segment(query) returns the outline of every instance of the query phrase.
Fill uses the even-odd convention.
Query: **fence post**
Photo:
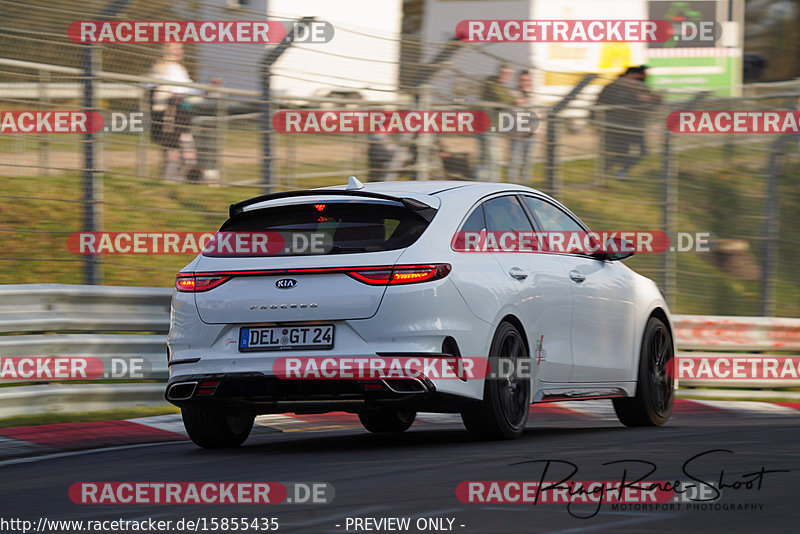
[[[595,123],[594,125],[596,133],[597,151],[597,157],[595,161],[595,175],[593,178],[593,185],[599,187],[604,187],[606,182],[605,171],[606,173],[606,159],[608,156],[606,153],[606,125],[607,109],[601,106],[595,110]]]
[[[777,245],[779,234],[779,218],[778,185],[780,165],[780,157],[787,143],[792,139],[788,136],[781,136],[772,144],[767,169],[766,196],[764,211],[764,228],[763,232],[764,240],[762,259],[761,280],[761,314],[765,316],[773,316],[775,311],[775,268],[777,261]]]
[[[666,128],[664,132],[662,169],[663,177],[663,223],[664,231],[671,239],[676,235],[678,188],[677,166],[672,159],[672,133]],[[676,287],[676,275],[677,265],[675,253],[670,247],[665,250],[662,256],[662,262],[663,276],[662,281],[665,298],[670,306],[674,306],[674,302]]]
[[[545,143],[545,169],[548,187],[548,192],[551,196],[556,197],[560,196],[561,188],[561,178],[558,173],[557,164],[557,141],[556,122],[557,118],[556,114],[551,111],[547,115],[546,140]]]
[[[672,160],[672,132],[666,127],[664,131],[662,172],[663,178],[663,223],[664,231],[671,240],[677,237],[677,214],[679,191],[678,169],[677,162]],[[664,294],[668,304],[674,307],[677,288],[677,257],[670,247],[662,254],[662,262],[663,276],[662,281]],[[681,107],[686,110],[696,109],[711,93],[703,90]],[[681,104],[677,103],[664,109],[667,113],[671,110],[680,109]]]
[[[219,95],[216,105],[216,112],[217,118],[215,131],[214,148],[214,155],[215,165],[214,169],[218,172],[219,176],[217,181],[220,186],[225,183],[224,160],[224,150],[227,130],[231,123],[228,119],[228,100]]]
[[[84,215],[83,222],[83,231],[92,232],[97,230],[100,216],[99,203],[100,184],[97,179],[99,174],[97,162],[98,154],[97,136],[91,132],[92,128],[88,128],[84,135],[83,196]],[[81,58],[83,70],[83,111],[96,111],[95,78],[95,73],[100,71],[99,66],[100,57],[98,53],[99,47],[95,44],[84,44],[81,50]],[[85,284],[101,284],[101,275],[98,262],[95,255],[86,253],[84,261],[84,274]],[[127,7],[131,0],[112,0],[102,12],[101,20],[111,19]]]
[[[273,114],[271,92],[271,86],[272,66],[288,48],[292,45],[294,32],[288,29],[284,40],[268,51],[263,57],[261,62],[262,112],[262,186],[266,194],[271,193],[274,186],[272,182],[272,163],[274,158],[272,147],[272,118]],[[307,25],[317,17],[311,16],[306,16],[300,19],[298,23]]]
[[[598,75],[594,73],[589,73],[566,95],[554,106],[550,110],[547,115],[546,146],[546,172],[549,194],[557,199],[560,196],[562,185],[560,170],[557,163],[557,146],[558,138],[557,129],[560,125],[557,122],[559,113],[565,109],[567,105],[579,95],[581,91],[593,81]]]
[[[147,157],[150,133],[148,128],[143,130],[137,137],[137,177],[144,178],[147,176]],[[152,127],[152,116],[150,111],[148,93],[148,89],[141,89],[139,100],[139,110],[147,110],[147,115],[151,122],[151,129]]]
[[[50,145],[49,134],[39,134],[39,163],[40,171],[46,176],[50,176]],[[39,74],[38,78],[39,84],[39,94],[40,106],[49,110],[50,106],[49,92],[48,89],[50,82],[50,75],[49,71],[39,70]]]
[[[96,143],[96,136],[89,127],[84,135],[83,204],[84,209],[83,232],[93,232],[97,230],[98,214],[97,194]],[[88,112],[96,111],[95,90],[95,79],[96,45],[90,44],[82,46],[83,77],[83,109]],[[84,259],[84,278],[86,284],[97,284],[101,282],[98,263],[94,254],[85,254]]]
[[[271,90],[271,65],[264,65],[262,72],[262,121],[261,125],[262,135],[262,185],[265,194],[272,193],[272,162],[273,158],[272,149],[272,113]]]
[[[416,136],[416,160],[415,179],[420,180],[426,180],[430,179],[431,165],[431,136],[424,133]],[[417,110],[429,110],[431,103],[431,89],[429,84],[425,83],[419,87],[418,99]]]

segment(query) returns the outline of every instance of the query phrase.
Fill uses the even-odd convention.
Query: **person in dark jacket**
[[[600,93],[596,102],[596,106],[615,106],[594,115],[599,121],[603,133],[605,156],[605,174],[612,174],[617,167],[616,178],[624,179],[632,167],[647,154],[645,139],[645,131],[647,112],[651,105],[661,102],[661,96],[650,91],[646,83],[646,66],[637,66],[629,68],[613,82],[607,85]]]

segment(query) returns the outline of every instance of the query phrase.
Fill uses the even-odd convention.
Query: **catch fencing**
[[[67,250],[67,236],[80,231],[162,232],[215,230],[225,221],[228,204],[266,192],[344,184],[350,174],[363,180],[475,178],[482,163],[479,135],[390,135],[381,140],[362,134],[291,134],[276,132],[270,119],[280,110],[497,110],[497,104],[481,100],[483,87],[505,58],[490,46],[357,28],[333,19],[337,40],[366,39],[344,53],[322,45],[210,48],[186,45],[182,62],[193,82],[169,82],[193,95],[190,104],[198,173],[179,183],[164,171],[167,152],[147,131],[86,135],[6,133],[0,136],[0,228],[6,245],[0,255],[0,283],[75,283],[170,286],[175,273],[192,258],[179,255],[77,255]],[[674,110],[795,110],[800,81],[744,85],[736,98],[673,90],[640,111],[647,153],[624,173],[614,165],[606,134],[620,108],[598,106],[597,93],[618,75],[610,70],[597,75],[545,72],[532,61],[510,60],[514,71],[529,70],[534,74],[533,103],[513,110],[534,112],[540,120],[532,142],[532,165],[516,181],[553,194],[596,231],[665,231],[678,247],[663,254],[640,254],[626,261],[633,269],[659,282],[674,312],[690,314],[800,317],[800,283],[795,275],[800,256],[800,150],[795,136],[758,134],[686,135],[669,132],[665,117]],[[78,5],[60,0],[36,4],[3,0],[8,9],[0,42],[0,110],[95,110],[124,113],[151,111],[151,90],[160,83],[150,72],[164,52],[160,45],[126,43],[82,45],[66,38],[70,22],[118,16],[101,10],[96,1]],[[199,1],[186,6],[159,0],[147,4],[131,3],[124,15],[134,20],[260,19],[265,15],[240,5],[233,13],[228,2]],[[495,132],[499,141],[498,172],[489,178],[508,181],[511,144],[517,133]],[[370,148],[382,144],[395,155],[387,169],[369,158]],[[705,249],[678,240],[709,234],[713,246]],[[321,76],[310,65],[345,64],[332,75]],[[544,81],[556,78],[574,90],[557,94]],[[300,91],[313,80],[318,90]],[[244,76],[250,85],[234,84]]]

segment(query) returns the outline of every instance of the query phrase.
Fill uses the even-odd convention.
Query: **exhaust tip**
[[[180,382],[172,385],[168,388],[166,398],[171,401],[176,401],[187,400],[191,398],[197,386],[197,382]]]
[[[382,381],[388,389],[395,393],[405,394],[418,393],[425,393],[429,390],[422,381],[416,378],[409,378],[407,379],[384,379]]]

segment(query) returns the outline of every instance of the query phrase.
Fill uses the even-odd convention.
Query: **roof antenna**
[[[354,176],[350,176],[348,179],[348,184],[346,188],[346,190],[359,190],[364,188],[364,184],[360,181]]]

